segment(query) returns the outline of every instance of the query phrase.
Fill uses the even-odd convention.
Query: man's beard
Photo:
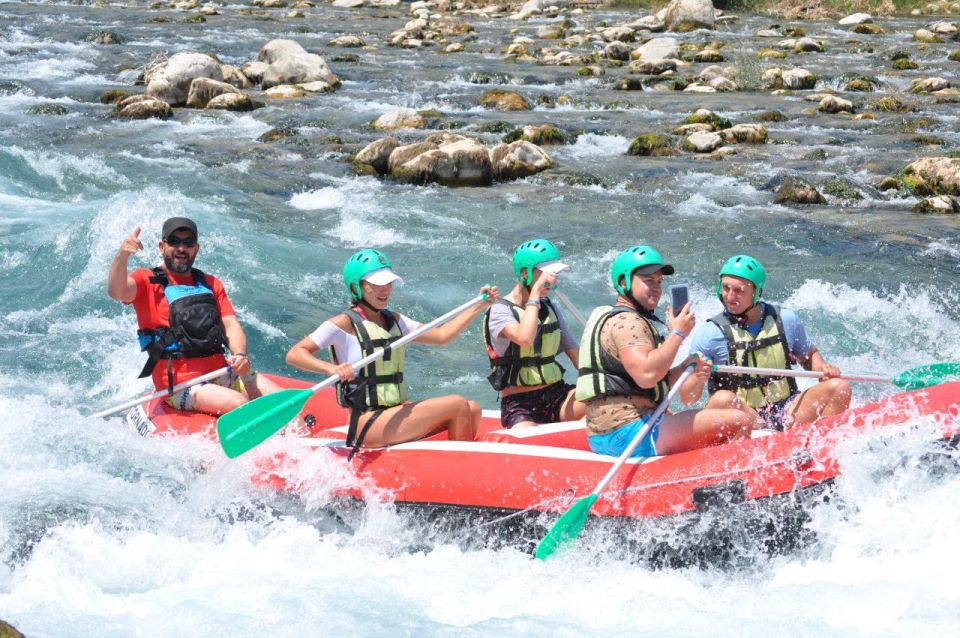
[[[186,262],[180,263],[175,262],[172,257],[167,257],[165,254],[164,259],[164,264],[168,271],[178,274],[184,274],[190,272],[194,259],[188,256]]]

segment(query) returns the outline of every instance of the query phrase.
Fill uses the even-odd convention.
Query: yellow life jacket
[[[659,332],[649,318],[633,309],[623,306],[602,306],[595,309],[591,314],[584,329],[578,364],[579,375],[576,387],[576,400],[586,402],[608,396],[644,396],[659,404],[670,390],[665,376],[652,388],[641,388],[633,379],[621,363],[602,348],[600,342],[600,334],[603,326],[609,318],[621,313],[630,312],[638,315],[645,321],[653,335],[655,347],[659,347],[662,342]]]
[[[390,344],[402,336],[399,324],[388,310],[382,311],[391,326],[386,330],[377,323],[364,318],[361,314],[352,309],[344,311],[350,319],[364,358],[383,349],[388,350],[384,356],[363,368],[352,382],[337,384],[337,397],[340,405],[361,412],[372,409],[388,408],[403,403],[407,400],[407,388],[403,375],[405,352],[405,346],[394,350],[390,349]],[[337,363],[341,363],[335,352],[331,347],[331,360]]]
[[[719,327],[727,342],[729,364],[739,366],[790,369],[792,357],[778,310],[770,304],[763,304],[763,324],[756,338],[746,329],[732,322],[725,312],[707,320]],[[798,389],[795,379],[789,377],[783,378],[754,375],[726,374],[717,373],[711,376],[708,387],[710,393],[723,389],[732,390],[746,403],[755,409],[781,401],[797,393]]]
[[[494,351],[489,328],[490,310],[486,312],[483,325],[483,335],[486,345],[492,371],[487,378],[495,390],[500,391],[508,387],[548,385],[562,381],[564,369],[556,360],[556,355],[560,352],[562,339],[557,313],[548,299],[542,299],[535,338],[531,345],[522,347],[512,342],[501,357]],[[522,320],[521,307],[508,300],[501,300],[500,303],[509,307],[518,323]]]

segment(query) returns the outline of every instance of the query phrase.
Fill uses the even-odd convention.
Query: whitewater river
[[[803,93],[776,97],[767,91],[703,95],[612,90],[620,68],[597,80],[580,78],[573,68],[511,63],[496,53],[517,34],[531,35],[551,19],[516,22],[466,17],[478,30],[461,55],[385,47],[384,37],[409,19],[404,8],[362,10],[308,9],[306,19],[241,14],[235,5],[202,24],[183,23],[190,13],[137,8],[0,3],[0,616],[31,636],[422,636],[736,635],[740,636],[955,635],[960,625],[957,536],[960,525],[960,475],[930,471],[919,461],[930,448],[921,434],[847,451],[835,501],[812,510],[807,528],[817,539],[801,549],[723,569],[655,569],[624,554],[615,538],[601,539],[545,564],[518,548],[475,549],[452,542],[421,543],[414,528],[388,506],[372,507],[348,529],[324,512],[339,477],[314,464],[303,478],[311,487],[297,500],[258,491],[246,483],[252,460],[225,461],[217,445],[205,441],[143,439],[116,420],[94,420],[89,413],[143,391],[133,312],[105,296],[106,271],[122,238],[140,224],[147,249],[133,264],[152,266],[161,222],[168,216],[187,215],[199,222],[202,250],[196,266],[222,277],[249,337],[254,363],[261,371],[294,374],[284,363],[285,350],[345,303],[339,268],[361,246],[385,250],[408,284],[394,294],[395,308],[424,321],[468,300],[484,282],[511,287],[510,252],[522,240],[543,235],[556,242],[572,267],[561,288],[584,310],[611,299],[607,269],[616,252],[637,242],[656,245],[678,269],[674,281],[689,283],[700,320],[721,308],[712,291],[719,263],[730,254],[747,251],[768,265],[768,298],[797,310],[825,355],[847,372],[887,375],[927,362],[960,360],[960,217],[911,213],[914,198],[876,191],[875,184],[918,157],[958,150],[957,105],[917,99],[922,111],[861,120],[804,113]],[[337,93],[281,102],[247,114],[178,110],[169,121],[120,121],[97,99],[106,88],[133,88],[134,69],[164,51],[203,50],[239,67],[273,37],[291,38],[322,54],[344,83]],[[399,106],[441,111],[441,122],[494,144],[491,123],[554,123],[579,136],[573,144],[548,148],[558,167],[527,180],[481,188],[416,187],[355,175],[345,158],[379,136],[366,127],[372,118]],[[930,19],[882,21],[886,36],[856,36],[830,22],[803,24],[808,33],[826,41],[827,51],[791,61],[819,75],[818,89],[842,87],[846,73],[880,78],[880,93],[854,96],[861,105],[903,90],[912,78],[939,75],[957,84],[959,64],[945,58],[956,42],[919,49],[910,35]],[[767,124],[772,144],[746,148],[724,160],[625,157],[629,142],[642,131],[666,132],[701,105],[737,122],[755,122],[762,111],[779,110],[787,120]],[[418,398],[455,390],[494,408],[478,325],[446,349],[415,347],[408,355],[411,392]],[[834,175],[850,181],[863,198],[798,208],[775,205],[769,183],[783,172],[819,184]],[[570,97],[566,106],[505,114],[478,107],[482,71],[530,99]],[[746,55],[776,42],[751,36],[773,21],[750,16],[717,32],[679,35],[683,42],[725,41],[725,53]],[[636,16],[597,12],[575,17],[579,29],[624,22]],[[361,33],[372,49],[336,49],[326,42],[345,33]],[[909,50],[921,71],[893,72],[888,57],[897,49]],[[100,28],[117,32],[126,43],[105,47],[85,40]],[[857,385],[855,403],[894,392],[891,387]],[[296,129],[294,136],[263,143],[258,137],[278,126]],[[942,146],[918,146],[910,139],[920,130]],[[65,114],[34,113],[57,105]],[[428,134],[407,130],[404,141]]]

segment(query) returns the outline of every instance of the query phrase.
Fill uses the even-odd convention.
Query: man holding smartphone
[[[672,365],[682,344],[697,322],[689,303],[669,314],[665,323],[654,314],[661,298],[664,279],[676,271],[655,248],[640,244],[621,252],[611,265],[611,283],[618,294],[614,305],[595,308],[585,326],[580,352],[576,399],[586,404],[586,422],[589,446],[598,454],[619,456],[646,425],[647,420],[666,399],[670,387],[690,363],[695,363],[697,375],[710,376],[710,361],[687,359],[677,366]],[[733,393],[723,392],[712,397],[705,408],[663,413],[651,427],[631,456],[642,457],[675,453],[724,443],[749,436],[750,431],[760,424],[753,410],[742,409]],[[662,337],[657,324],[666,326],[667,334]]]
[[[799,363],[804,369],[824,372],[823,381],[800,393],[794,378],[786,377],[713,373],[707,385],[710,394],[723,390],[733,391],[743,403],[755,409],[768,428],[780,430],[844,411],[850,406],[851,390],[847,382],[838,378],[840,369],[826,362],[818,349],[808,337],[797,315],[791,311],[778,308],[760,300],[766,283],[766,273],[762,263],[747,255],[736,255],[726,261],[720,271],[716,292],[724,307],[723,313],[711,318],[695,332],[690,349],[691,354],[699,353],[717,365],[727,364],[746,367],[790,369],[794,363]],[[681,395],[685,402],[692,403],[701,396],[706,378],[694,375],[685,384]]]

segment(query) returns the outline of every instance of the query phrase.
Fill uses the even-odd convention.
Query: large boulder
[[[425,120],[417,111],[407,108],[400,108],[388,112],[378,117],[371,123],[371,127],[376,130],[389,131],[408,128],[412,129],[423,128],[425,124]]]
[[[503,111],[507,111],[528,110],[532,108],[529,102],[520,94],[513,91],[495,89],[486,92],[482,95],[479,101],[480,106]]]
[[[387,172],[392,174],[409,161],[422,154],[436,149],[440,144],[433,140],[432,137],[424,141],[402,146],[397,146],[388,156]]]
[[[916,79],[912,80],[909,89],[911,93],[931,93],[945,89],[950,87],[950,82],[943,78],[939,77],[927,77],[929,78]]]
[[[494,178],[498,180],[511,180],[530,176],[552,167],[555,163],[541,148],[527,141],[520,140],[507,144],[499,144],[489,151],[489,155],[492,166]]]
[[[793,178],[786,178],[781,183],[774,197],[774,202],[780,204],[822,204],[826,203],[826,199],[811,185],[799,179]]]
[[[237,68],[231,65],[222,64],[221,69],[223,81],[239,89],[251,89],[254,85],[246,75]]]
[[[723,144],[723,140],[719,134],[712,132],[696,132],[687,137],[683,144],[684,151],[698,153],[709,153],[717,149]]]
[[[224,93],[210,99],[207,103],[205,108],[209,110],[224,110],[242,112],[254,110],[258,106],[244,93],[238,92],[236,93]]]
[[[767,131],[765,127],[759,124],[737,124],[720,132],[721,137],[728,143],[735,143],[761,144],[767,142]]]
[[[633,51],[631,58],[645,62],[660,62],[664,60],[671,59],[675,60],[680,57],[680,52],[679,43],[675,38],[669,37],[658,37],[650,40]]]
[[[711,29],[715,26],[715,10],[711,0],[673,0],[666,9],[664,19],[667,29],[671,31],[689,31],[700,28]]]
[[[417,184],[438,183],[449,186],[477,186],[491,184],[493,177],[490,155],[487,148],[476,139],[462,138],[441,145],[418,155],[395,168],[392,173],[395,178]]]
[[[197,78],[191,82],[186,104],[188,107],[201,109],[206,107],[208,103],[214,98],[221,95],[230,93],[237,94],[242,93],[236,88],[230,84],[206,78]]]
[[[118,103],[116,107],[119,117],[127,119],[148,119],[152,118],[165,119],[170,117],[172,110],[170,105],[163,101],[153,97],[145,95],[136,95],[127,98]]]
[[[866,13],[854,13],[843,18],[838,21],[839,26],[853,26],[861,24],[871,23],[873,20],[871,15]]]
[[[369,165],[376,172],[381,175],[388,173],[388,163],[390,155],[396,148],[400,146],[400,142],[398,138],[394,136],[390,136],[376,141],[366,146],[354,156],[354,163],[358,165]]]
[[[929,214],[953,214],[960,213],[960,199],[947,195],[939,195],[923,199],[913,207],[913,211]]]
[[[851,101],[832,95],[825,95],[818,103],[818,110],[825,113],[854,113],[854,106]]]
[[[181,52],[170,57],[167,61],[146,70],[144,79],[146,86],[145,95],[165,102],[172,106],[181,106],[186,103],[191,84],[196,78],[207,78],[222,82],[223,76],[220,63],[210,55],[193,52]]]
[[[322,81],[333,87],[339,87],[340,81],[330,69],[322,57],[308,52],[298,43],[292,40],[277,39],[269,42],[259,51],[257,61],[267,65],[262,70],[260,84],[263,89],[286,84],[301,84]],[[245,68],[244,73],[250,77]]]
[[[960,196],[960,158],[936,157],[925,157],[912,162],[901,171],[900,178],[902,183],[913,193],[920,196],[937,195],[955,195]]]
[[[794,90],[808,90],[814,88],[817,80],[815,75],[808,70],[800,68],[795,68],[783,72],[781,76],[783,87]]]

